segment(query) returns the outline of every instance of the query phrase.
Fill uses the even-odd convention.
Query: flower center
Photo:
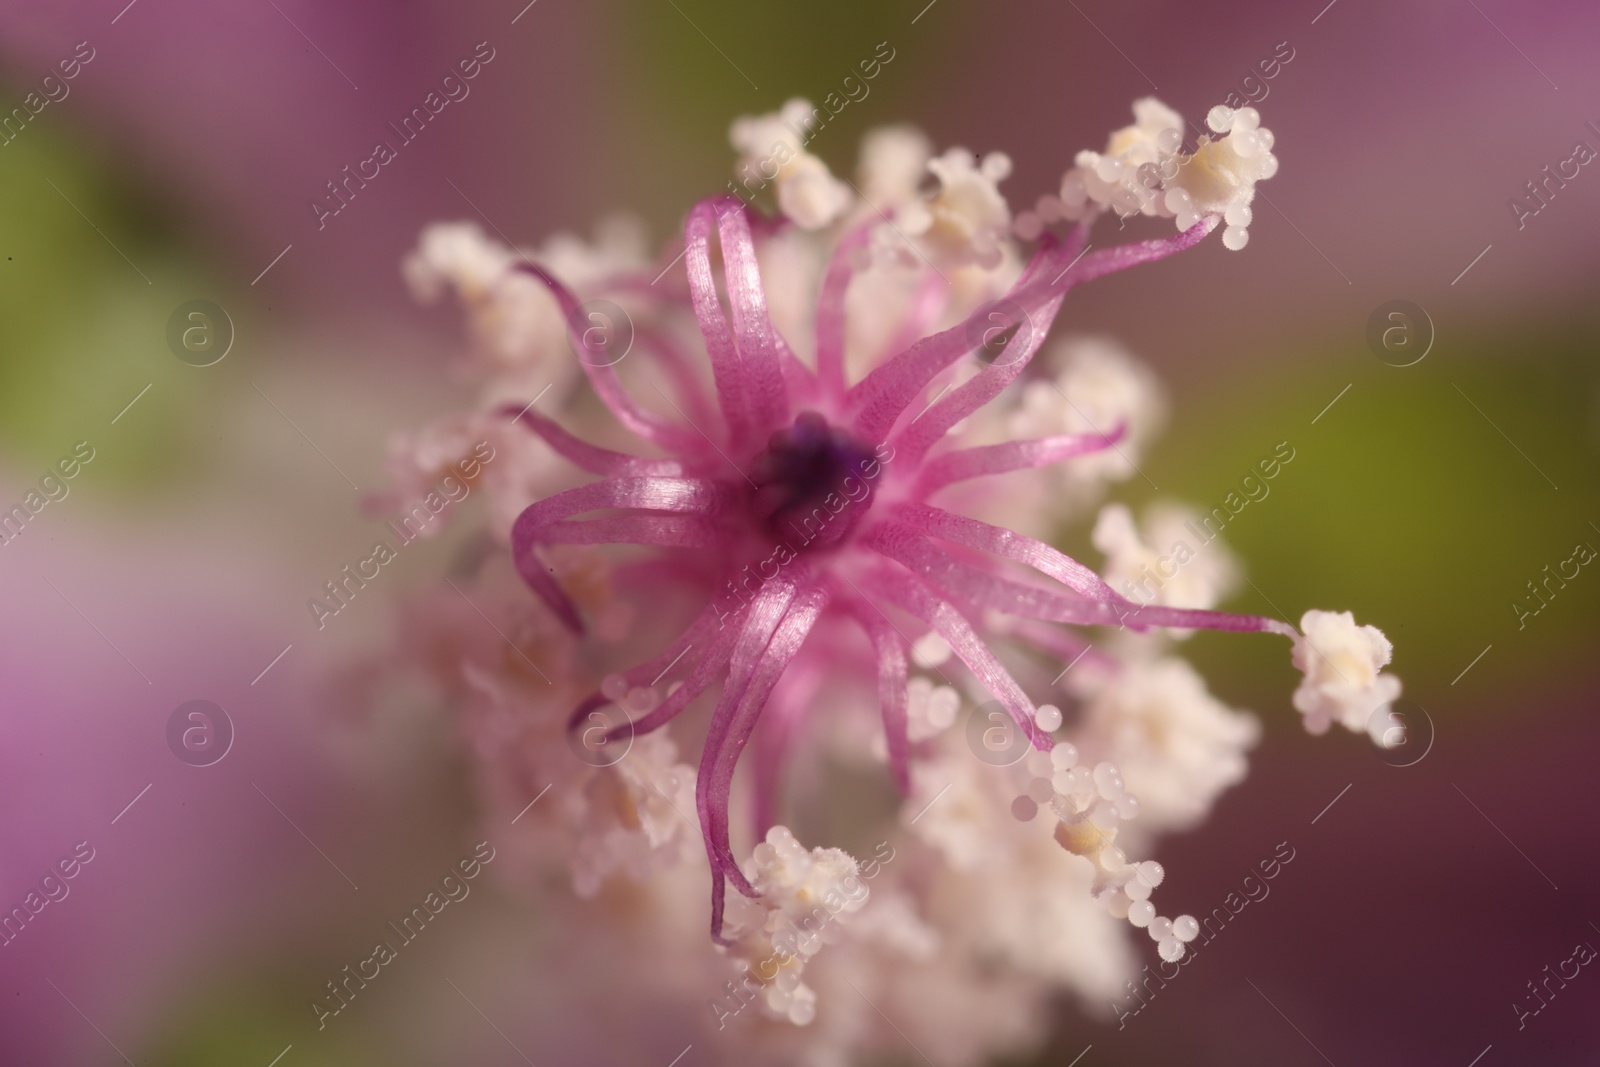
[[[828,424],[819,413],[803,411],[790,427],[772,433],[767,449],[756,457],[749,474],[755,488],[749,501],[753,518],[772,536],[795,547],[822,547],[838,543],[869,509],[876,479],[883,468],[873,449]]]

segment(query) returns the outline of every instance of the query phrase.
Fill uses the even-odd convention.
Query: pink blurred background
[[[1194,643],[1221,697],[1260,710],[1270,726],[1247,779],[1201,830],[1164,846],[1197,912],[1222,898],[1277,841],[1292,841],[1298,859],[1225,938],[1121,1031],[1064,1012],[1045,1062],[1132,1063],[1473,1063],[1590,1063],[1600,1058],[1600,978],[1581,977],[1522,1031],[1509,1003],[1578,939],[1600,944],[1593,774],[1600,588],[1579,587],[1529,634],[1503,606],[1583,521],[1600,521],[1594,294],[1600,259],[1600,178],[1586,167],[1520,228],[1507,202],[1584,140],[1600,147],[1600,9],[1588,4],[1458,0],[1261,3],[843,3],[349,3],[117,1],[0,5],[4,100],[17,101],[82,40],[95,57],[0,155],[9,243],[37,212],[58,212],[71,241],[52,261],[8,261],[14,290],[49,281],[52,304],[9,305],[4,496],[17,498],[66,444],[87,437],[106,457],[0,557],[5,602],[0,715],[0,892],[8,909],[80,839],[96,857],[0,957],[4,1063],[261,1062],[293,1042],[295,1062],[412,1062],[404,1033],[473,1034],[474,1063],[512,1062],[463,1003],[396,994],[360,1029],[317,1051],[302,993],[339,968],[383,913],[461,853],[471,809],[447,728],[412,700],[373,717],[347,665],[389,638],[391,606],[445,572],[446,552],[421,555],[332,636],[310,631],[300,595],[352,558],[370,531],[349,483],[377,488],[385,436],[445,408],[460,340],[453,315],[412,305],[397,269],[425,222],[464,217],[528,244],[630,205],[664,241],[693,197],[720,188],[730,170],[729,119],[823,93],[881,39],[897,59],[814,150],[844,170],[867,126],[912,120],[942,143],[1010,152],[1014,204],[1049,191],[1077,148],[1096,145],[1149,92],[1198,121],[1283,41],[1293,49],[1262,98],[1284,168],[1266,188],[1246,255],[1212,249],[1105,282],[1067,307],[1074,326],[1113,332],[1168,378],[1180,411],[1152,475],[1203,499],[1281,426],[1310,443],[1305,486],[1238,546],[1274,599],[1343,603],[1396,620],[1397,668],[1437,726],[1436,747],[1414,768],[1387,767],[1353,740],[1305,739],[1285,707],[1287,665]],[[320,229],[309,202],[482,41],[494,50],[470,90]],[[228,307],[240,347],[202,381],[170,357],[161,336],[172,306],[198,296]],[[1439,334],[1429,360],[1404,372],[1375,360],[1362,339],[1372,308],[1397,297],[1425,306]],[[233,752],[207,769],[174,760],[162,731],[173,706],[196,697],[222,704],[238,732]],[[520,918],[499,900],[444,950],[495,974],[515,960],[493,931]],[[517,1042],[541,1063],[567,1042],[530,1013]],[[1346,382],[1352,390],[1323,424],[1306,423]],[[105,422],[148,381],[152,391],[114,424]]]

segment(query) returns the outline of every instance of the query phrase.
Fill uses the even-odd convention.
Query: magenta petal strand
[[[849,285],[855,274],[855,260],[866,244],[873,224],[869,223],[858,227],[839,242],[832,255],[819,295],[815,319],[817,375],[825,396],[833,403],[841,401],[845,394],[844,345],[845,329],[845,301]]]
[[[750,433],[746,375],[718,294],[710,260],[710,233],[721,209],[722,200],[714,198],[698,202],[690,213],[685,227],[685,260],[695,317],[705,342],[718,400],[730,441],[736,444],[749,441]]]
[[[711,516],[719,513],[730,503],[728,488],[717,482],[687,479],[638,477],[616,479],[561,492],[529,506],[517,518],[510,533],[513,558],[520,574],[574,632],[582,632],[582,623],[570,598],[562,591],[534,551],[546,526],[586,511],[608,508],[637,508]]]
[[[1069,598],[1018,583],[980,570],[939,551],[911,527],[889,523],[872,532],[874,545],[942,589],[979,607],[991,608],[1022,616],[1072,624],[1111,625],[1142,631],[1155,627],[1242,632],[1270,632],[1293,638],[1299,633],[1292,625],[1276,619],[1215,611],[1137,604],[1103,587],[1110,599],[1091,599],[1079,594]],[[1035,559],[1049,568],[1040,571],[1063,581],[1082,565],[1046,545],[996,527],[988,527],[1006,536],[990,540],[1010,558],[1036,566]],[[960,543],[945,531],[958,531],[977,521],[951,515],[957,522],[941,528],[940,537]]]
[[[757,894],[739,869],[732,852],[729,834],[728,800],[735,768],[775,684],[798,652],[829,599],[825,591],[815,586],[795,595],[731,708],[714,745],[708,737],[696,793],[706,798],[698,804],[714,869],[720,864],[724,874],[746,896]],[[720,936],[720,915],[713,915],[713,937]],[[714,894],[719,898],[723,887],[714,885]],[[724,705],[719,703],[718,718],[723,719]]]
[[[901,565],[973,614],[988,609],[1016,615],[1079,625],[1123,625],[1123,619],[1132,616],[1117,602],[1094,601],[1016,582],[959,559],[934,544],[924,533],[906,524],[890,522],[878,526],[865,538],[868,545]]]
[[[558,521],[547,525],[540,531],[539,542],[545,544],[636,544],[686,548],[716,548],[725,546],[728,538],[727,531],[714,521],[697,516],[661,515],[628,515],[581,521]]]
[[[712,939],[722,942],[723,893],[729,879],[746,896],[755,893],[732,855],[729,840],[729,789],[727,783],[718,788],[715,769],[723,758],[723,747],[730,739],[744,697],[768,644],[784,619],[795,596],[795,585],[781,578],[765,584],[751,605],[735,640],[726,681],[711,720],[701,757],[696,786],[696,805],[712,875]]]
[[[658,705],[632,724],[631,729],[636,734],[646,734],[667,724],[686,708],[690,702],[708,689],[725,672],[738,631],[730,628],[715,633],[714,637],[710,636],[711,631],[706,632],[710,645],[697,662],[684,682]]]
[[[932,457],[922,468],[914,493],[915,498],[923,499],[942,488],[966,480],[1044,466],[1067,459],[1096,452],[1113,446],[1125,436],[1126,424],[1120,424],[1108,433],[1069,434],[947,451]]]
[[[770,319],[745,207],[737,203],[722,210],[719,222],[726,281],[738,349],[745,376],[746,397],[758,431],[775,429],[788,422],[790,406],[779,356],[779,344]]]
[[[880,441],[886,438],[895,423],[938,373],[978,347],[986,322],[987,308],[979,308],[957,325],[920,341],[880,365],[853,387],[847,397],[847,402],[856,412],[853,429],[857,436],[870,441]],[[1039,267],[1053,260],[1052,247],[1038,250],[1022,278],[1029,279]],[[1005,299],[1014,302],[1024,283],[1020,280]],[[1057,295],[1052,293],[1044,297],[1047,302]]]
[[[1036,279],[1017,288],[1010,297],[1025,308],[1039,301],[1045,291],[1064,291],[1076,285],[1143,264],[1161,260],[1193,246],[1210,233],[1221,221],[1219,217],[1208,216],[1189,229],[1169,237],[1118,245],[1085,254],[1074,263],[1075,252],[1064,246],[1056,258],[1057,267],[1041,270]]]
[[[1009,530],[927,505],[909,504],[897,509],[897,516],[925,534],[967,547],[1022,563],[1055,579],[1085,598],[1098,601],[1120,601],[1116,593],[1091,569],[1045,543]]]
[[[906,505],[898,512],[917,528],[941,539],[1023,563],[1065,584],[1081,597],[1102,602],[1112,610],[1112,622],[1140,630],[1157,627],[1245,632],[1274,632],[1293,638],[1298,632],[1288,624],[1275,619],[1222,612],[1137,604],[1115,593],[1092,570],[1049,545],[1017,533],[925,505]],[[1076,622],[1075,618],[1063,618],[1058,621]]]
[[[884,725],[889,763],[894,780],[902,795],[910,794],[910,745],[908,731],[908,716],[907,661],[905,640],[882,613],[870,605],[858,601],[852,605],[852,612],[869,636],[878,662],[878,685],[880,709]]]
[[[1051,739],[1035,722],[1035,706],[1018,684],[978,636],[967,619],[952,605],[938,596],[916,577],[894,569],[885,568],[870,577],[871,587],[894,604],[925,623],[948,643],[955,654],[1004,707],[1035,748],[1047,750],[1054,745]]]
[[[595,391],[620,422],[643,439],[675,451],[691,444],[696,438],[692,431],[676,425],[637,404],[622,386],[613,364],[603,360],[579,358],[579,362]],[[514,265],[514,269],[533,275],[548,288],[556,300],[567,326],[573,353],[586,352],[581,325],[587,322],[577,297],[561,282],[534,262],[523,260]]]
[[[1030,315],[1026,326],[1013,335],[992,364],[936,402],[903,430],[896,440],[897,454],[904,460],[916,463],[957,423],[991,401],[1022,374],[1040,347],[1061,305],[1059,297]]]
[[[583,470],[608,477],[629,476],[650,476],[677,477],[684,473],[682,464],[678,460],[637,457],[591,445],[575,437],[550,420],[521,405],[509,404],[498,409],[500,414],[510,417],[543,439],[559,454]]]

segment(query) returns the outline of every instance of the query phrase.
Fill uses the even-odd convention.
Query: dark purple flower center
[[[816,411],[802,412],[790,427],[775,432],[751,466],[749,477],[755,488],[750,497],[751,516],[773,537],[796,547],[822,547],[838,543],[868,510],[883,465],[874,450],[831,425]]]

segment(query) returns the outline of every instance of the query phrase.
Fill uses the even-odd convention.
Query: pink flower
[[[616,676],[575,710],[573,722],[614,701],[638,716],[613,732],[647,733],[666,724],[715,683],[722,686],[700,759],[695,799],[713,877],[711,935],[722,942],[725,883],[756,897],[730,846],[729,795],[735,768],[764,712],[784,718],[758,735],[757,832],[771,825],[777,766],[819,676],[855,668],[821,649],[857,630],[871,644],[890,766],[900,789],[909,790],[911,750],[907,727],[907,656],[914,634],[937,633],[1041,751],[1053,745],[1028,694],[990,648],[1001,639],[1056,657],[1077,640],[1060,626],[1297,632],[1280,620],[1135,603],[1115,593],[1093,570],[1043,542],[936,506],[929,499],[955,483],[1064,461],[1116,445],[1117,428],[962,448],[951,432],[1025,373],[1069,291],[1078,284],[1190,248],[1220,224],[1220,209],[1168,238],[1085,251],[1094,209],[1062,239],[1046,230],[1005,297],[923,337],[940,309],[915,300],[886,333],[911,339],[854,382],[845,376],[845,295],[868,261],[863,249],[892,221],[874,211],[852,213],[839,225],[815,308],[815,363],[803,361],[771,322],[760,257],[790,223],[756,215],[734,197],[697,203],[687,218],[682,247],[688,287],[661,296],[694,312],[709,361],[712,396],[694,367],[665,345],[640,345],[673,382],[672,419],[633,398],[610,360],[581,360],[595,392],[623,426],[662,456],[651,458],[586,445],[531,409],[503,408],[599,481],[547,497],[527,508],[516,521],[511,541],[519,573],[575,633],[585,622],[540,555],[548,545],[614,543],[677,550],[639,582],[710,575],[710,596],[697,618],[655,657]],[[581,352],[589,313],[570,289],[540,265],[518,264],[550,288]],[[990,358],[962,381],[956,368],[979,348]],[[937,297],[937,266],[923,255],[918,267]],[[924,394],[943,380],[947,388],[925,407]],[[723,291],[714,268],[713,244],[720,245]],[[954,272],[962,257],[943,255],[941,261]]]

